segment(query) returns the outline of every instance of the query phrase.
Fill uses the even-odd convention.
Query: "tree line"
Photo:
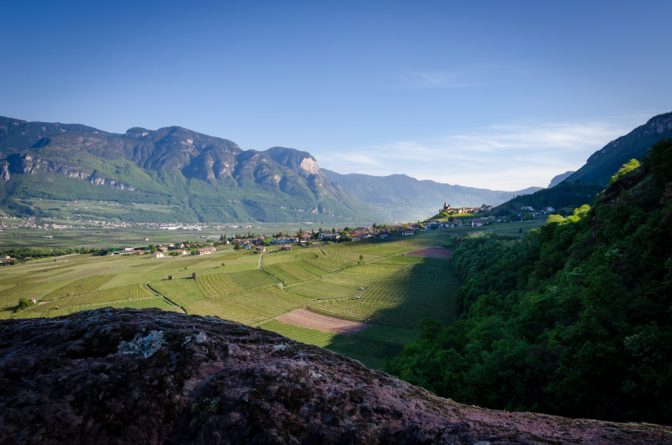
[[[461,402],[508,410],[531,410],[576,417],[672,424],[672,225],[672,139],[654,145],[640,167],[630,161],[597,197],[592,208],[582,207],[566,218],[554,217],[520,241],[494,236],[456,239],[452,265],[464,281],[458,292],[460,318],[449,327],[427,322],[420,337],[385,367],[404,379]]]

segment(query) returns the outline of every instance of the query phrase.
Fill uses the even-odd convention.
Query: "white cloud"
[[[380,165],[380,161],[373,156],[371,156],[361,153],[345,153],[343,156],[343,160],[359,165],[374,166]]]
[[[430,179],[441,182],[502,190],[516,190],[535,185],[546,186],[552,177],[565,171],[578,169],[590,155],[617,137],[625,134],[643,120],[640,116],[629,116],[605,120],[585,122],[551,122],[538,125],[501,124],[478,128],[448,132],[435,138],[413,141],[394,141],[364,147],[342,150],[340,154],[331,158],[324,166],[343,173],[362,173],[380,175],[403,173],[421,179]]]
[[[439,88],[444,89],[473,87],[481,84],[472,76],[467,75],[465,72],[455,71],[431,71],[429,72],[409,72],[403,82],[403,87],[409,88],[428,89]]]
[[[421,89],[455,89],[497,84],[504,83],[514,77],[520,76],[527,71],[522,65],[515,64],[505,65],[482,64],[478,65],[471,65],[438,70],[421,70],[407,71],[402,74],[399,86],[400,88]]]

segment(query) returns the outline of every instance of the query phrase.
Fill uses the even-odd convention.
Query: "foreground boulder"
[[[365,367],[353,360],[270,333],[209,317],[197,317],[153,310],[125,310],[101,309],[60,318],[1,321],[0,327],[0,443],[37,444],[103,444],[264,443],[281,444],[304,443],[326,444],[415,443],[483,444],[618,443],[655,444],[672,443],[672,427],[645,424],[627,424],[571,419],[531,413],[511,413],[462,405]]]

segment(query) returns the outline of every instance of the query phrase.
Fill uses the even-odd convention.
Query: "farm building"
[[[205,248],[201,248],[197,249],[198,253],[199,256],[208,255],[209,255],[213,254],[216,250],[216,248],[214,247],[203,247]]]

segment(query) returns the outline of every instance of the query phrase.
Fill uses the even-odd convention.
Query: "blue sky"
[[[579,167],[591,153],[656,114],[672,110],[672,62],[669,33],[670,1],[506,1],[311,2],[62,1],[2,0],[0,34],[2,43],[0,115],[32,120],[80,123],[119,133],[134,125],[153,129],[174,124],[233,140],[243,148],[261,150],[278,145],[310,151],[322,167],[345,173],[402,174],[449,183],[508,190],[546,184],[554,174]]]

